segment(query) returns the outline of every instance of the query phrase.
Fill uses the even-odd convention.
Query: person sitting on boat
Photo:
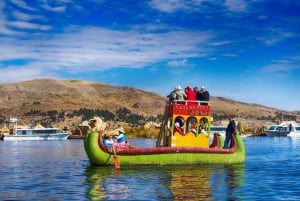
[[[208,127],[204,124],[200,124],[199,127],[200,134],[206,134],[204,135],[208,136],[208,134],[206,130],[207,130],[206,127]]]
[[[104,135],[104,137],[103,141],[104,145],[108,147],[112,147],[114,144],[113,136],[111,135]]]
[[[177,117],[175,121],[174,127],[174,131],[176,131],[180,133],[181,135],[185,135],[184,126],[184,119],[181,117]]]
[[[189,131],[195,134],[196,136],[197,132],[197,123],[194,123],[190,126]]]
[[[118,135],[117,133],[116,138],[117,142],[115,144],[114,142],[114,147],[118,148],[128,146],[128,143],[126,139],[125,130],[123,128],[119,128],[118,131]]]

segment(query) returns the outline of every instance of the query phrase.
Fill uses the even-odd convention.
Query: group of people
[[[127,146],[127,142],[124,129],[123,128],[119,128],[118,130],[117,128],[117,133],[115,134],[105,134],[103,140],[104,145],[108,147],[119,148],[121,148]]]
[[[176,101],[176,103],[183,104],[186,102],[184,101],[188,101],[187,104],[190,105],[197,105],[197,101],[200,101],[200,104],[208,104],[209,98],[210,97],[209,93],[205,88],[203,85],[200,89],[198,87],[194,87],[192,90],[191,86],[187,86],[183,91],[180,85],[179,85],[174,88],[174,90],[166,97],[168,97],[170,102]]]

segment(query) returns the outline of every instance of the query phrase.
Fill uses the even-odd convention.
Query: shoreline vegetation
[[[161,128],[143,128],[145,127],[138,128],[134,128],[126,127],[124,128],[126,135],[126,136],[128,139],[135,138],[140,138],[157,139],[160,129]],[[261,137],[266,136],[264,130],[266,128],[262,127],[258,127],[260,128],[255,128],[255,130],[253,130],[249,128],[244,130],[241,134],[243,137],[243,135],[251,137]],[[83,131],[81,135],[75,133],[70,136],[69,139],[83,139],[88,132],[88,130],[87,129],[84,133]]]

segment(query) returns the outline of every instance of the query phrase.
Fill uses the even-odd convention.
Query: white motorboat
[[[2,139],[7,141],[10,140],[55,140],[61,140],[69,138],[67,137],[72,133],[65,132],[62,130],[58,128],[18,128],[20,129],[16,129],[14,134],[10,135],[4,135]]]
[[[295,123],[297,124],[293,124],[291,127],[291,129],[287,136],[290,137],[300,137],[300,123]]]
[[[288,121],[286,122],[282,122],[281,124],[275,125],[271,125],[265,132],[267,136],[271,136],[286,137],[284,136],[294,137],[299,136],[300,138],[300,124],[293,121]]]

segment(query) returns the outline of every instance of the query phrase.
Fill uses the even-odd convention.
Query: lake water
[[[49,141],[28,141],[18,142],[0,141],[0,200],[133,200],[192,200],[221,201],[225,200],[238,201],[271,200],[300,200],[300,138],[296,139],[285,137],[278,138],[274,137],[249,137],[244,139],[246,147],[246,162],[241,165],[213,165],[199,166],[195,165],[157,166],[137,166],[123,167],[118,171],[111,167],[91,167],[84,151],[82,140]],[[145,139],[129,139],[130,143],[142,146],[148,146],[155,144],[155,140]]]

